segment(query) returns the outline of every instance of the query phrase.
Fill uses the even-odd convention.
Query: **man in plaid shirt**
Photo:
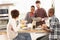
[[[55,17],[54,12],[54,8],[50,8],[49,10],[49,14],[48,12],[49,17],[51,17],[50,21],[49,19],[50,26],[49,24],[50,29],[49,38],[49,40],[60,40],[60,29],[59,22],[58,18]]]
[[[58,18],[54,15],[54,8],[50,8],[48,12],[48,16],[50,17],[49,22],[49,26],[48,28],[46,24],[44,24],[43,23],[42,28],[47,31],[49,32],[49,39],[48,39],[48,35],[40,39],[40,37],[38,40],[60,40],[60,26]]]

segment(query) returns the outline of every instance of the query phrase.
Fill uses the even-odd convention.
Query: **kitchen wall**
[[[37,0],[0,0],[0,3],[14,3],[14,6],[11,6],[9,9],[10,11],[14,9],[18,9],[20,12],[20,19],[24,19],[24,18],[28,11],[29,12],[30,11],[30,7],[31,5],[35,5],[35,2]],[[46,11],[48,14],[48,9],[51,8],[51,5],[53,1],[51,0],[40,0],[41,2],[41,7],[43,7]],[[60,11],[56,11],[59,9],[60,10],[59,8],[60,6],[58,5],[60,2],[59,0],[54,0],[54,5],[55,3],[56,10],[55,14],[59,19],[60,20],[59,16],[60,18],[59,13],[56,13]],[[35,7],[36,7],[37,6],[35,6]]]

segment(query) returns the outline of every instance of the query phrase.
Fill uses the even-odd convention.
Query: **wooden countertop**
[[[17,32],[22,33],[20,32],[27,33],[47,33],[47,31],[43,30],[39,30],[31,29],[33,30],[30,29],[28,30],[20,30]],[[0,35],[3,35],[8,33],[5,31],[0,31]]]
[[[8,33],[6,31],[2,31],[1,30],[0,35],[6,35]]]
[[[18,31],[19,33],[22,32],[34,33],[39,33],[37,32],[42,33],[47,33],[47,31],[43,30],[37,30],[33,29],[31,30],[22,30]]]

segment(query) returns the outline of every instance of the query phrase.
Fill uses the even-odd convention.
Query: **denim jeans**
[[[18,33],[18,36],[12,40],[31,40],[31,38],[30,33]]]

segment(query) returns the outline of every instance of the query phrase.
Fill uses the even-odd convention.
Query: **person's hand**
[[[11,30],[14,31],[14,30],[12,26],[13,25],[9,25]]]
[[[21,22],[19,23],[24,24],[28,22],[25,20],[21,20]]]
[[[40,25],[36,27],[41,28],[43,27]]]
[[[47,25],[46,24],[42,24],[42,29],[46,29],[47,27]]]
[[[52,30],[50,30],[46,24],[42,24],[42,29],[47,31],[48,32],[52,32]]]
[[[42,21],[42,18],[41,17],[37,17],[38,20],[41,21]]]

